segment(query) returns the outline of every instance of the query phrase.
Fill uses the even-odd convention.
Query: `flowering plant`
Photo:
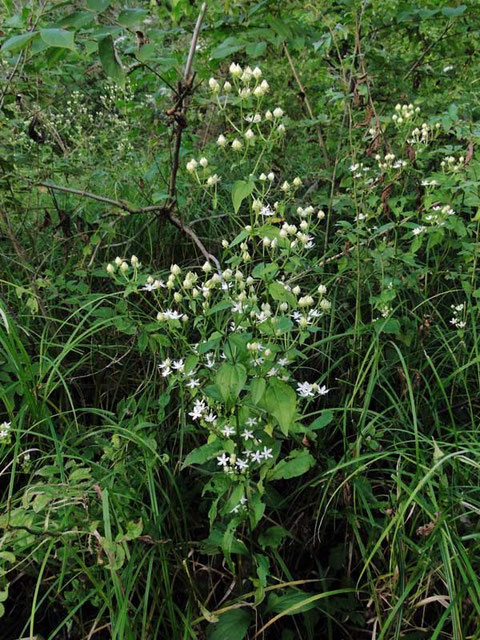
[[[194,429],[200,444],[182,460],[182,467],[204,465],[209,474],[203,493],[212,496],[209,514],[211,526],[220,519],[224,521],[223,551],[229,559],[236,528],[246,522],[252,531],[262,518],[266,507],[266,487],[269,482],[301,476],[314,466],[315,459],[309,450],[309,441],[315,437],[310,420],[304,419],[311,404],[328,393],[325,376],[316,371],[306,380],[298,379],[299,363],[304,356],[298,347],[305,344],[318,332],[326,332],[331,308],[326,286],[301,275],[325,213],[311,206],[297,207],[294,198],[303,181],[297,177],[278,186],[274,172],[262,163],[265,147],[274,143],[285,131],[282,108],[262,112],[262,101],[269,87],[260,69],[243,68],[234,63],[229,67],[233,85],[226,81],[221,91],[219,81],[211,78],[209,86],[235,138],[229,143],[230,133],[220,135],[216,143],[224,153],[251,153],[254,171],[231,186],[232,211],[228,214],[242,228],[234,238],[223,240],[221,262],[212,256],[202,267],[189,269],[173,264],[166,278],[144,274],[136,256],[127,261],[119,257],[107,267],[107,272],[131,291],[135,289],[154,297],[157,323],[166,338],[158,374],[165,380],[170,395],[174,390],[183,399],[184,417]],[[220,176],[210,170],[211,160],[203,156],[189,159],[185,167],[201,190],[214,188],[213,197],[215,207]],[[238,123],[232,113],[236,108],[240,111]],[[260,129],[266,122],[268,131]]]

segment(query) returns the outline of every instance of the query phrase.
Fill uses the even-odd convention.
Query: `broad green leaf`
[[[62,29],[40,29],[40,35],[42,39],[48,46],[53,47],[65,48],[75,50],[74,33],[70,31]]]
[[[457,7],[445,7],[441,9],[441,13],[447,17],[449,17],[447,18],[457,17],[463,14],[467,8],[467,5],[463,4]]]
[[[232,200],[234,208],[235,213],[239,213],[238,212],[243,201],[246,198],[252,193],[254,186],[253,181],[237,180],[234,184],[232,190]]]
[[[228,300],[223,300],[214,305],[212,308],[205,312],[205,316],[206,314],[208,316],[232,307],[232,302]]]
[[[280,428],[285,435],[287,435],[289,428],[293,421],[296,411],[297,396],[294,390],[286,383],[276,379],[274,379],[269,382],[265,393],[264,400],[267,411],[278,421]]]
[[[241,42],[241,41],[234,37],[229,37],[212,51],[211,56],[212,59],[220,59],[224,58],[229,57],[241,50],[245,47],[245,44]]]
[[[215,379],[216,384],[220,391],[222,397],[225,402],[229,403],[237,398],[244,387],[247,377],[245,366],[239,363],[233,364],[226,362],[220,368]]]
[[[315,465],[315,460],[309,452],[305,450],[296,450],[290,454],[287,458],[279,462],[268,474],[269,480],[288,479],[302,475]]]
[[[270,564],[270,559],[263,554],[255,554],[255,558],[257,567],[257,575],[259,579],[260,584],[263,588],[267,586],[267,578],[269,574]]]
[[[261,56],[265,51],[267,47],[267,44],[264,40],[259,42],[253,42],[246,45],[246,52],[248,56],[253,58]]]
[[[309,598],[313,595],[311,593],[289,589],[286,594],[280,596],[275,593],[271,594],[268,601],[267,612],[281,613],[288,610],[292,607],[299,606],[292,611],[292,615],[305,612],[315,607],[317,603],[313,602],[309,602]],[[300,604],[305,601],[307,603],[303,606]]]
[[[296,306],[296,299],[294,295],[290,292],[286,290],[282,284],[278,282],[274,282],[269,285],[268,290],[271,296],[276,300],[282,302],[288,302],[292,306]]]
[[[123,26],[132,26],[142,21],[147,14],[148,16],[148,11],[144,9],[136,8],[132,8],[130,9],[125,9],[119,14],[118,18],[118,22]]]
[[[74,27],[78,29],[90,24],[94,21],[95,17],[91,12],[87,11],[78,11],[70,14],[66,16],[55,24],[59,27],[66,27],[70,26]]]
[[[231,247],[235,246],[240,243],[247,237],[248,237],[249,233],[247,230],[243,229],[234,239],[230,244],[229,246]]]
[[[252,615],[250,611],[245,608],[234,608],[222,613],[219,617],[218,622],[209,625],[207,629],[207,640],[243,640],[246,635],[252,619]]]
[[[255,278],[262,278],[267,276],[274,277],[279,269],[278,265],[275,263],[265,263],[261,262],[256,265],[252,271],[252,276]]]
[[[320,416],[313,421],[308,427],[311,430],[317,430],[322,428],[330,424],[333,419],[333,411],[327,410],[322,412]]]
[[[188,454],[183,463],[182,468],[195,464],[202,464],[215,457],[225,450],[225,444],[219,440],[216,440],[195,449]]]
[[[266,386],[266,382],[264,378],[256,378],[252,380],[250,387],[250,392],[252,400],[254,404],[258,404],[262,398],[265,392]]]
[[[6,40],[1,47],[1,51],[10,51],[13,53],[20,51],[27,46],[30,41],[36,36],[38,32],[31,32],[20,35],[14,36]]]
[[[269,547],[275,549],[279,547],[282,542],[283,538],[288,535],[288,531],[284,528],[280,526],[276,525],[270,527],[265,531],[261,533],[258,539],[260,546],[264,549]]]
[[[96,12],[99,13],[104,11],[109,7],[111,0],[87,0],[87,7],[91,10]]]
[[[262,518],[265,511],[266,504],[262,500],[259,492],[255,492],[249,502],[249,513],[252,529],[255,529],[258,524]]]
[[[117,55],[114,45],[112,36],[108,34],[108,36],[100,40],[98,44],[99,57],[106,73],[110,77],[118,84],[124,88],[125,82],[125,73]]]

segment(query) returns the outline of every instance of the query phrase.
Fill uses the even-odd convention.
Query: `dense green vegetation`
[[[480,7],[476,0],[318,0],[314,2],[211,0],[205,8],[193,0],[0,0],[0,100],[0,639],[162,639],[453,639],[480,638],[479,344],[480,108],[478,95]]]

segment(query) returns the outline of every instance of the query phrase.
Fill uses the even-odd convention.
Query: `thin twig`
[[[406,80],[417,67],[421,64],[423,60],[434,47],[434,46],[440,42],[445,34],[453,25],[453,23],[449,23],[442,32],[439,37],[435,40],[427,47],[423,53],[404,76],[402,80]]]
[[[184,75],[184,81],[188,83],[195,53],[201,25],[206,11],[207,5],[205,1],[201,7],[201,8],[195,27],[191,43],[186,65]]]
[[[169,221],[186,235],[190,237],[207,260],[212,261],[220,270],[220,265],[218,261],[205,247],[202,242],[191,228],[173,215],[171,207],[163,205],[151,205],[139,208],[132,208],[127,203],[102,196],[87,191],[59,185],[49,182],[39,182],[36,186],[42,186],[50,189],[73,194],[82,197],[84,197],[98,201],[127,212],[132,215],[151,213],[164,214]]]

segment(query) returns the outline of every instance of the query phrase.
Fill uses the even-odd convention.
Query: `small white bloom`
[[[305,398],[314,396],[314,392],[313,387],[310,383],[306,382],[302,382],[304,383],[298,383],[297,386],[297,392],[299,396]]]
[[[221,456],[217,457],[218,465],[224,467],[228,465],[229,461],[229,458],[224,452]]]
[[[211,77],[208,82],[209,86],[212,91],[216,93],[217,92],[220,90],[220,86],[218,82],[215,78]]]
[[[272,451],[272,449],[265,446],[264,447],[262,453],[262,458],[266,460],[270,458],[273,458]],[[252,458],[253,460],[253,455]]]
[[[252,453],[250,457],[253,462],[260,463],[262,462],[263,456],[262,452],[259,450],[258,450],[253,453]]]

